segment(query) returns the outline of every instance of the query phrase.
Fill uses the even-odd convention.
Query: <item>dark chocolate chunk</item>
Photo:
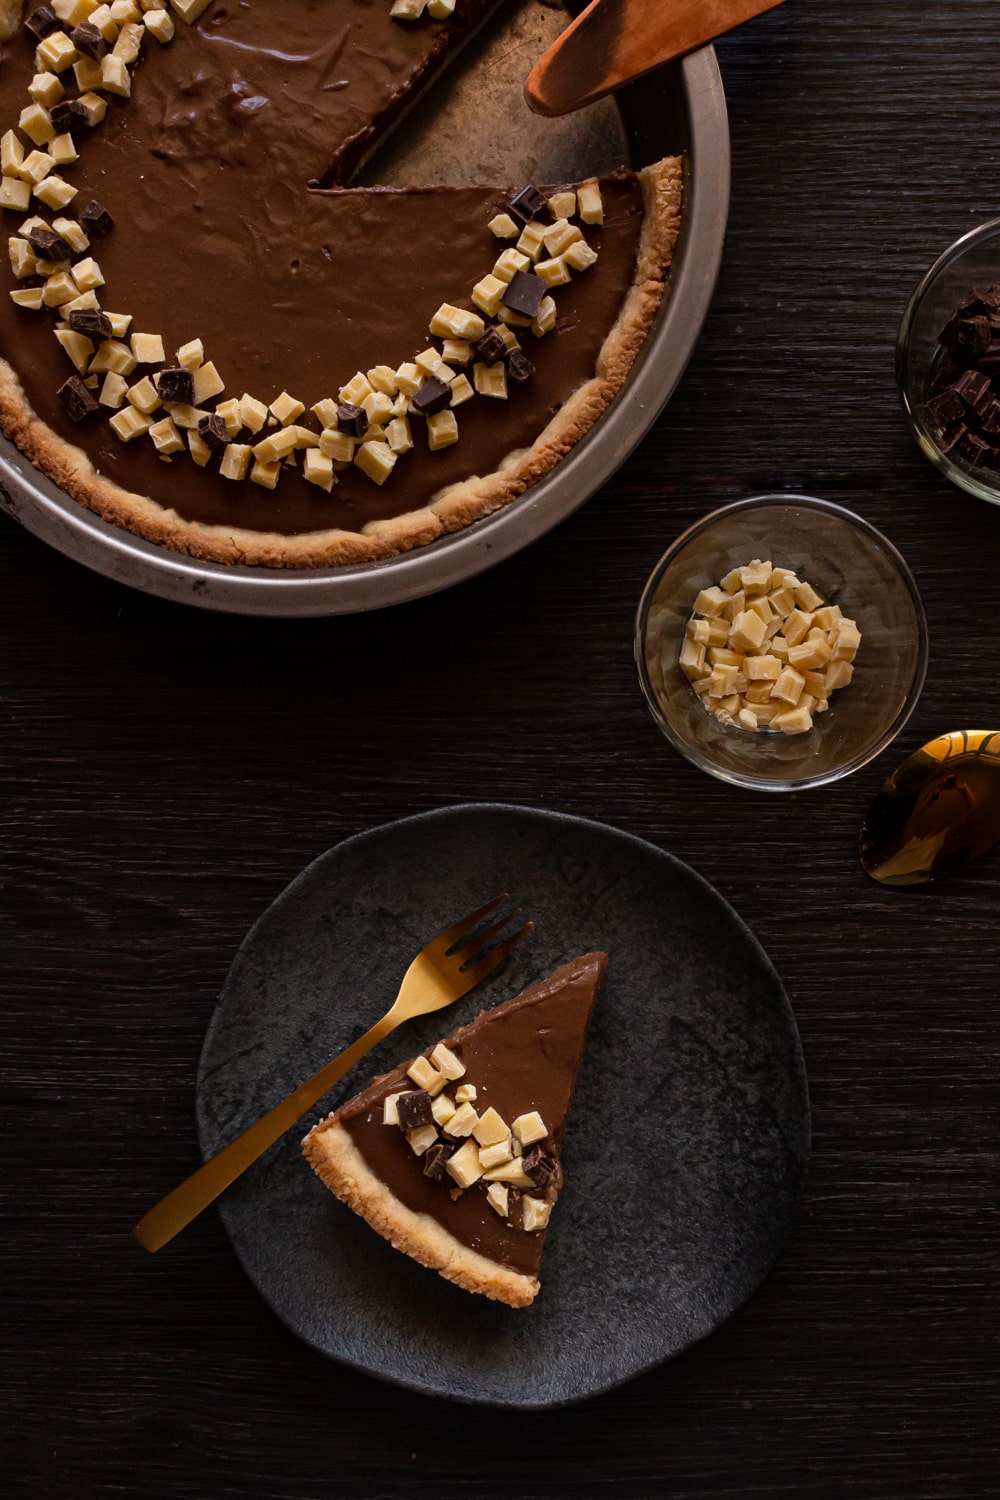
[[[472,342],[472,350],[478,360],[487,366],[491,366],[503,359],[507,353],[507,346],[496,327],[491,325],[485,330],[484,334]]]
[[[78,309],[70,312],[68,316],[69,325],[72,330],[95,340],[102,341],[113,338],[113,330],[110,318],[103,312],[98,309]]]
[[[337,419],[340,432],[358,439],[363,438],[369,426],[369,420],[367,412],[362,408],[347,402],[341,402],[337,408]]]
[[[57,396],[70,419],[76,423],[80,423],[96,414],[100,409],[99,404],[92,392],[78,375],[73,375],[58,389]]]
[[[53,126],[59,134],[71,132],[88,124],[89,117],[85,106],[77,99],[61,100],[50,109],[50,116]]]
[[[926,404],[925,412],[928,423],[931,427],[943,429],[955,422],[963,419],[965,408],[957,393],[951,387],[931,398]]]
[[[72,247],[57,233],[48,227],[36,226],[28,233],[28,242],[38,258],[55,262],[71,260],[73,255]]]
[[[61,28],[62,22],[50,7],[44,5],[30,13],[25,20],[24,25],[27,30],[40,41],[44,39]]]
[[[1000,398],[992,397],[979,414],[979,420],[983,432],[993,437],[1000,437]]]
[[[533,319],[547,290],[547,283],[532,272],[517,271],[500,299],[505,307],[514,312]]]
[[[949,351],[955,351],[958,347],[958,327],[960,320],[960,313],[965,309],[960,309],[958,313],[952,315],[937,335],[937,342],[943,348]]]
[[[540,1190],[547,1187],[556,1173],[557,1165],[555,1158],[540,1145],[535,1145],[521,1159],[522,1170]]]
[[[508,204],[508,210],[512,217],[524,224],[529,223],[541,210],[545,206],[546,198],[537,188],[529,184],[518,193]]]
[[[182,367],[168,367],[161,370],[155,379],[156,388],[161,399],[166,403],[192,405],[194,401],[194,384],[192,372]]]
[[[413,408],[422,415],[429,417],[436,414],[450,406],[453,393],[450,385],[436,376],[429,377],[412,398]]]
[[[932,393],[938,393],[953,382],[962,372],[964,364],[950,355],[945,355],[932,368],[931,387]]]
[[[416,1090],[400,1094],[397,1100],[397,1110],[400,1127],[404,1130],[411,1130],[433,1122],[432,1102],[430,1094],[423,1090]]]
[[[991,457],[991,445],[986,440],[976,433],[971,431],[967,431],[955,446],[954,452],[971,467],[979,467]]]
[[[197,429],[200,437],[210,449],[217,452],[228,446],[230,440],[224,418],[215,414],[203,416],[199,421]]]
[[[107,209],[101,204],[95,200],[91,200],[80,212],[79,217],[91,237],[99,237],[108,234],[114,226],[114,219]]]
[[[424,1154],[423,1163],[423,1171],[425,1176],[433,1180],[440,1180],[444,1177],[448,1160],[454,1154],[456,1147],[450,1143],[439,1142],[431,1145]]]
[[[968,409],[975,411],[985,404],[991,392],[991,383],[989,377],[972,368],[962,373],[950,388],[957,394]]]
[[[943,453],[947,453],[952,450],[966,433],[968,429],[964,422],[956,422],[942,433],[937,439],[938,445]]]
[[[508,364],[508,373],[513,380],[520,383],[526,381],[533,375],[535,367],[520,349],[516,349],[511,352]]]
[[[978,315],[957,320],[955,324],[955,347],[973,357],[982,353],[990,342],[990,329],[988,317],[984,315]]]
[[[974,288],[970,294],[970,299],[990,309],[1000,309],[1000,283],[986,288]]]
[[[977,357],[976,363],[979,370],[994,377],[1000,372],[1000,338],[993,339]]]
[[[75,27],[69,34],[70,39],[78,52],[82,55],[96,61],[102,60],[107,53],[108,49],[106,41],[97,27],[87,22],[83,22]]]

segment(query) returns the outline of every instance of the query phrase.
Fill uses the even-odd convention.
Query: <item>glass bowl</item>
[[[943,353],[936,338],[954,312],[973,288],[1000,284],[1000,219],[995,219],[964,235],[942,254],[919,283],[907,307],[899,331],[896,353],[896,378],[911,428],[922,451],[950,481],[989,503],[1000,504],[1000,467],[991,469],[968,464],[957,449],[945,450],[942,437],[925,417],[924,406],[933,393],[932,382]],[[1000,377],[993,382],[995,394],[1000,395]]]
[[[903,728],[917,701],[926,675],[928,650],[926,621],[915,581],[899,553],[873,526],[841,506],[805,496],[783,494],[754,497],[714,511],[680,536],[660,560],[644,590],[635,621],[635,653],[641,686],[651,713],[664,736],[696,766],[725,781],[763,791],[794,791],[829,783],[857,770],[881,752]],[[721,724],[702,703],[677,665],[685,630],[697,593],[756,557],[793,570],[857,623],[862,635],[852,683],[830,696],[830,706],[806,733],[750,732]]]

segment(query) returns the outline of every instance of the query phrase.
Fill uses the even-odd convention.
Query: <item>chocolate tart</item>
[[[399,1250],[463,1288],[516,1307],[528,1306],[539,1290],[538,1274],[549,1214],[562,1186],[561,1147],[591,1011],[608,962],[605,953],[590,953],[558,968],[545,980],[480,1015],[441,1043],[383,1076],[312,1129],[303,1142],[304,1155],[326,1186]],[[484,1169],[467,1163],[492,1144],[501,1161]],[[476,1092],[472,1103],[459,1100],[470,1084]]]
[[[479,390],[473,363],[449,368],[474,388],[470,399],[451,398],[458,440],[431,452],[421,415],[401,411],[413,447],[393,452],[391,473],[379,484],[355,463],[334,459],[329,490],[305,478],[326,421],[311,408],[333,402],[358,372],[402,368],[428,347],[443,355],[445,343],[428,329],[442,303],[479,316],[492,328],[505,311],[485,313],[472,295],[502,253],[520,243],[490,232],[521,186],[411,189],[347,188],[343,182],[493,6],[493,0],[459,0],[450,19],[393,20],[389,0],[246,0],[238,7],[209,6],[188,26],[177,16],[169,45],[146,36],[129,76],[130,98],[95,91],[108,110],[99,124],[70,133],[80,159],[51,172],[78,191],[67,207],[2,214],[10,238],[35,213],[51,224],[95,199],[110,211],[114,227],[79,253],[99,262],[99,307],[129,315],[125,344],[136,331],[161,337],[165,361],[139,365],[123,377],[130,387],[174,364],[174,351],[198,339],[226,385],[192,404],[160,404],[148,417],[168,445],[160,451],[145,430],[124,442],[109,423],[130,409],[131,396],[77,423],[56,395],[74,371],[51,328],[59,307],[39,311],[16,305],[7,293],[30,290],[38,276],[0,272],[0,426],[35,465],[100,516],[165,546],[214,561],[306,568],[376,560],[434,540],[504,506],[547,472],[588,431],[622,385],[659,306],[679,224],[682,166],[676,158],[599,180],[602,222],[573,222],[597,263],[546,289],[556,311],[544,335],[507,316],[529,370],[505,355],[506,399]],[[222,478],[223,450],[200,443],[194,424],[247,393],[267,408],[285,391],[302,404],[300,448],[261,465],[250,453],[278,429],[251,430],[229,407],[228,430],[205,435],[243,454],[244,477]],[[0,62],[0,81],[12,118],[0,118],[0,134],[16,122],[36,70],[35,37],[15,23]],[[558,185],[542,186],[533,223],[551,229],[547,200]],[[72,66],[58,75],[71,102],[77,93]],[[20,21],[18,4],[0,0],[0,18]],[[91,404],[105,395],[103,368]],[[86,354],[78,378],[93,378]]]

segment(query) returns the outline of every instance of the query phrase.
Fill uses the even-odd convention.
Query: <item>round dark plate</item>
[[[805,1174],[810,1132],[807,1086],[798,1033],[783,986],[760,945],[729,905],[690,868],[649,844],[598,823],[514,806],[474,804],[409,818],[351,838],[310,864],[252,927],[233,965],[205,1043],[198,1082],[198,1124],[204,1154],[213,1153],[385,1013],[411,958],[434,933],[496,894],[509,890],[538,926],[505,967],[450,1011],[410,1023],[385,1042],[312,1115],[243,1177],[220,1201],[223,1219],[247,1274],[286,1324],[319,1351],[360,1369],[427,1393],[498,1405],[541,1407],[583,1399],[627,1380],[712,1332],[753,1292],[771,1267],[791,1227]],[[531,1308],[516,1311],[461,1291],[392,1249],[315,1179],[298,1149],[305,1128],[386,1069],[578,954],[602,947],[611,959],[594,1016],[563,1151],[566,1179],[543,1255],[541,1292]]]

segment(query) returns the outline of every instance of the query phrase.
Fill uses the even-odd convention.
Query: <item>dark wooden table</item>
[[[843,500],[885,529],[914,566],[931,622],[931,676],[899,753],[952,726],[1000,724],[1000,513],[943,484],[912,445],[893,388],[893,340],[905,299],[920,273],[955,236],[998,212],[993,0],[793,0],[720,45],[734,137],[734,199],[726,262],[704,336],[680,390],[650,437],[604,493],[530,551],[449,594],[367,618],[269,624],[184,611],[118,588],[54,554],[6,519],[0,523],[0,791],[0,965],[7,1212],[3,1237],[5,1493],[44,1500],[113,1496],[318,1500],[322,1497],[869,1497],[873,1500],[965,1500],[999,1493],[996,1412],[998,909],[1000,853],[943,890],[890,894],[861,875],[855,849],[858,820],[897,752],[837,787],[792,797],[753,796],[705,778],[660,742],[639,697],[631,661],[631,615],[646,574],[677,531],[724,500],[778,486]],[[280,1326],[241,1274],[214,1213],[157,1259],[136,1249],[127,1226],[196,1162],[192,1084],[200,1043],[230,959],[248,925],[308,860],[346,835],[412,811],[489,797],[605,818],[671,849],[714,883],[754,927],[787,981],[812,1076],[815,1157],[800,1226],[770,1282],[723,1330],[672,1364],[578,1410],[507,1418],[416,1397],[325,1363]]]

